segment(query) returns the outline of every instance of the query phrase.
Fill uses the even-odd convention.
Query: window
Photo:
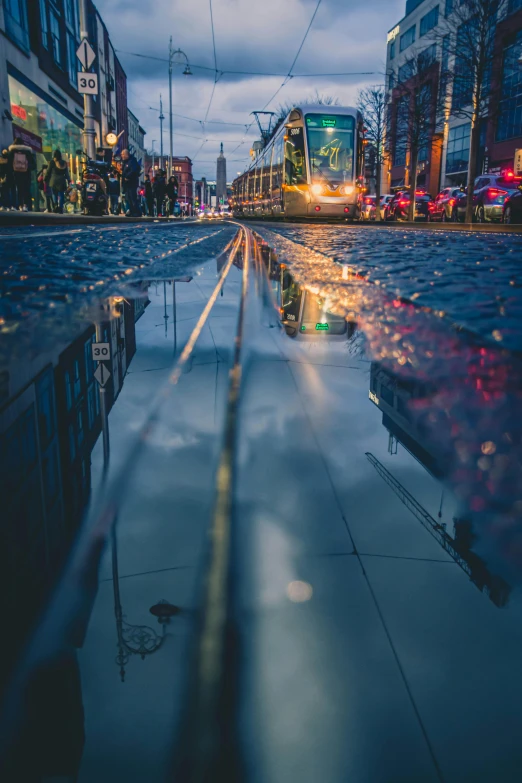
[[[395,55],[395,51],[396,43],[395,38],[390,44],[389,55],[390,59],[394,59]]]
[[[37,404],[40,444],[41,448],[46,448],[54,432],[55,425],[53,385],[52,372],[47,372],[37,385]]]
[[[76,52],[78,45],[75,39],[68,31],[66,35],[67,45],[67,56],[68,72],[70,81],[75,87],[77,83],[78,66],[77,61]]]
[[[507,13],[510,14],[522,8],[522,0],[509,0],[508,5]]]
[[[40,0],[39,4],[40,10],[41,31],[42,35],[42,42],[43,46],[47,49],[49,48],[49,32],[47,10],[47,4],[46,0]]]
[[[388,79],[388,89],[391,90],[394,88],[395,84],[395,75],[393,70],[389,72]]]
[[[75,359],[74,366],[74,398],[76,399],[80,396],[81,390],[80,368],[79,361]]]
[[[97,387],[93,384],[91,384],[88,390],[87,396],[88,410],[88,417],[89,429],[92,429],[99,411],[99,403],[98,392]]]
[[[73,424],[69,424],[68,431],[69,448],[71,463],[74,459],[76,454],[76,444],[75,437],[74,428]]]
[[[421,18],[420,22],[419,37],[426,35],[432,29],[437,26],[439,17],[439,6],[437,5],[428,12],[425,16]]]
[[[77,411],[77,425],[78,441],[78,445],[82,445],[84,438],[83,415],[83,409],[80,407]]]
[[[29,53],[29,42],[26,0],[4,0],[5,31],[8,37],[18,46],[25,51]]]
[[[471,123],[466,123],[449,129],[447,148],[446,169],[447,174],[466,171],[468,167]]]
[[[436,44],[432,44],[421,52],[418,57],[418,70],[422,72],[430,66],[436,61]]]
[[[404,95],[397,101],[396,114],[395,139],[393,166],[405,165],[406,161],[406,153],[408,138],[408,124],[409,104],[410,96]]]
[[[94,373],[94,362],[92,358],[92,346],[95,341],[95,337],[93,334],[86,342],[84,345],[84,352],[86,371],[86,379],[88,384],[92,380]]]
[[[401,52],[409,46],[415,42],[415,35],[416,29],[415,25],[411,26],[400,38],[400,50]]]
[[[454,0],[445,0],[445,15],[446,17],[450,15],[452,13],[454,4]]]
[[[454,72],[454,78],[452,102],[452,111],[458,110],[470,104],[471,103],[473,86],[472,79],[469,69],[466,63],[469,58],[469,26],[470,22],[468,21],[459,26],[457,33],[457,42]],[[462,47],[462,56],[459,56],[459,48]]]
[[[504,53],[502,73],[500,110],[497,126],[496,140],[500,141],[522,135],[522,69],[519,60],[522,56],[522,31],[518,31],[514,44],[504,49]]]
[[[344,115],[306,114],[306,126],[312,179],[330,186],[336,186],[345,182],[352,182],[354,175],[354,145],[355,123],[354,117]]]
[[[285,143],[285,183],[288,185],[303,184],[307,183],[303,128],[290,128],[287,132]]]
[[[49,22],[51,45],[54,58],[57,65],[61,66],[62,64],[61,44],[60,21],[58,14],[55,10],[50,8],[49,11]]]
[[[409,60],[401,66],[398,71],[398,83],[403,83],[412,77],[414,73],[414,64],[412,60]]]

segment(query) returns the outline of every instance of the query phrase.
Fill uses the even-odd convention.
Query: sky
[[[281,104],[296,103],[317,93],[334,97],[343,105],[354,105],[359,87],[383,82],[386,56],[386,33],[404,14],[405,0],[322,0],[292,72],[295,76],[273,97],[289,72],[317,6],[317,0],[153,0],[98,0],[97,4],[127,76],[128,105],[146,131],[145,144],[148,150],[160,148],[159,100],[162,94],[164,111],[163,142],[164,155],[169,151],[168,62],[169,36],[173,36],[173,48],[183,50],[188,57],[193,75],[183,76],[184,60],[176,57],[173,74],[174,154],[192,157],[194,176],[215,180],[217,154],[222,141],[227,161],[227,178],[230,182],[248,163],[251,144],[260,136],[251,111],[264,109],[277,111]],[[309,74],[366,74],[362,75],[316,77]],[[230,74],[227,70],[279,75]],[[214,25],[215,60],[211,19],[211,8]],[[214,84],[215,63],[220,76]]]

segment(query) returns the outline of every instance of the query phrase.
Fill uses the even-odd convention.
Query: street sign
[[[82,65],[85,69],[89,69],[96,58],[96,54],[90,45],[87,39],[83,39],[80,44],[76,52],[76,56]]]
[[[78,92],[85,94],[91,94],[95,95],[98,94],[98,74],[92,73],[78,72]]]
[[[110,343],[92,343],[92,356],[93,360],[98,361],[106,361],[110,359]]]
[[[94,371],[94,376],[98,383],[103,388],[109,379],[111,375],[111,373],[107,367],[101,362],[100,362],[95,372]]]

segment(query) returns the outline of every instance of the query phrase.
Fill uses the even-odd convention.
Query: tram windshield
[[[324,182],[332,186],[337,186],[346,182],[352,182],[354,177],[354,150],[355,120],[353,116],[326,114],[306,114],[306,123],[311,174],[312,181]]]
[[[311,333],[320,332],[326,332],[331,335],[339,335],[347,333],[347,323],[344,317],[334,314],[329,310],[330,304],[329,300],[307,292],[305,298],[305,302],[300,327],[301,332]]]

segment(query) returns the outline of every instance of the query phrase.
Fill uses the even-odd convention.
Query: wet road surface
[[[235,739],[241,781],[452,781],[519,781],[521,776],[522,684],[518,664],[521,655],[522,369],[517,352],[520,273],[516,271],[517,235],[500,236],[499,275],[472,274],[472,255],[451,263],[440,231],[433,246],[428,233],[407,238],[402,262],[398,248],[380,248],[368,259],[358,229],[314,228],[258,225],[247,294],[241,348],[241,398],[236,416],[226,628],[233,629],[235,651],[216,668],[236,685],[233,710],[223,713]],[[81,261],[83,280],[67,279],[68,300],[58,302],[59,319],[37,304],[63,285],[54,254],[39,262],[36,241],[28,239],[8,260],[7,293],[22,263],[50,277],[45,291],[29,281],[8,300],[3,341],[2,454],[10,493],[2,529],[9,562],[4,612],[18,640],[37,624],[34,591],[44,590],[63,561],[70,563],[61,589],[27,662],[34,672],[41,650],[61,650],[57,662],[40,672],[32,699],[32,722],[18,742],[47,752],[26,762],[85,781],[192,780],[173,773],[188,702],[192,654],[199,635],[223,434],[247,250],[242,246],[179,377],[172,375],[224,267],[224,250],[237,228],[207,224],[196,229],[157,228],[152,241],[141,228],[95,241],[97,262]],[[136,625],[162,630],[148,610],[163,598],[182,610],[169,621],[165,640],[142,660],[130,650],[146,639]],[[111,380],[101,395],[92,376],[91,340],[112,345]],[[107,393],[110,452],[107,477],[99,399]],[[80,237],[62,236],[56,247],[82,252]],[[24,672],[8,704],[7,719],[28,678]],[[496,252],[479,237],[475,262]],[[469,294],[476,294],[483,318],[471,320]],[[21,361],[17,329],[32,353]],[[54,725],[45,710],[51,693],[56,707]],[[107,265],[103,260],[109,247],[118,248]],[[32,609],[19,617],[20,600]]]

